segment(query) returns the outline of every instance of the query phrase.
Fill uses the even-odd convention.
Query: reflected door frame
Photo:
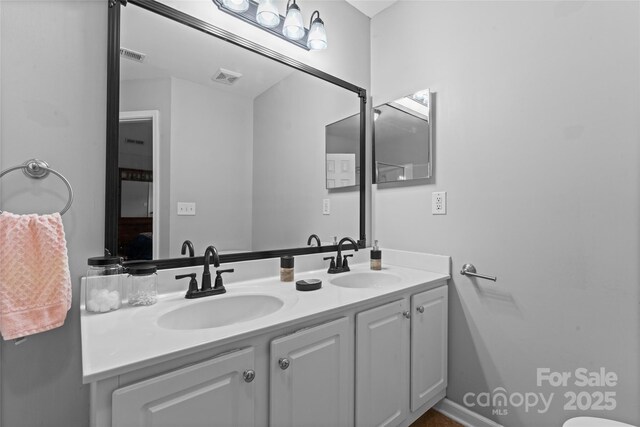
[[[159,179],[155,178],[160,176],[160,144],[159,121],[159,110],[144,110],[142,111],[128,111],[120,112],[119,117],[119,122],[128,121],[132,121],[151,120],[152,124],[152,165],[153,169],[152,192],[153,196],[152,235],[152,259],[157,259],[159,256],[159,239],[160,221],[159,217],[160,207],[160,198]]]

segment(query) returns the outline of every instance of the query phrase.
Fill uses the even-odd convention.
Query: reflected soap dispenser
[[[380,270],[382,269],[381,260],[382,256],[381,251],[378,246],[378,240],[375,240],[374,246],[370,252],[370,269],[373,270]]]

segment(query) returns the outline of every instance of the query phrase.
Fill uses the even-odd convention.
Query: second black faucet
[[[338,245],[337,254],[334,261],[334,257],[326,257],[323,259],[327,260],[331,259],[331,263],[327,273],[334,274],[351,271],[350,270],[347,259],[349,257],[353,257],[354,254],[342,255],[343,245],[346,242],[350,242],[352,246],[355,251],[358,251],[358,246],[357,242],[353,239],[349,237],[344,237],[339,241]]]

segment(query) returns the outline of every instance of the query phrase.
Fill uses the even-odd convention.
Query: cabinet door
[[[392,427],[401,423],[408,416],[409,402],[409,337],[410,321],[404,314],[408,314],[408,301],[403,299],[357,314],[356,322],[356,426],[361,427],[387,426]]]
[[[271,342],[270,373],[270,425],[277,427],[332,426],[332,427],[349,426],[353,425],[353,360],[350,356],[352,345],[352,335],[347,317],[276,339]]]
[[[171,427],[230,426],[245,427],[254,425],[254,385],[249,371],[254,369],[254,351],[252,347],[216,357],[208,361],[193,365],[113,391],[112,408],[112,426],[117,427],[143,426],[148,427]],[[245,372],[249,375],[246,379]]]
[[[447,310],[448,303],[447,286],[437,288],[411,296],[412,317],[411,328],[411,410],[414,411],[434,397],[447,386]]]

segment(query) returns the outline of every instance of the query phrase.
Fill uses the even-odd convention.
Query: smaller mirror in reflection
[[[360,131],[360,114],[356,114],[326,126],[325,137],[326,135],[326,188],[331,189],[352,187],[354,189],[358,188],[360,177]]]
[[[430,178],[432,173],[432,95],[428,88],[387,103],[375,107],[373,111],[374,125],[374,160],[375,164],[374,183],[385,183]]]

